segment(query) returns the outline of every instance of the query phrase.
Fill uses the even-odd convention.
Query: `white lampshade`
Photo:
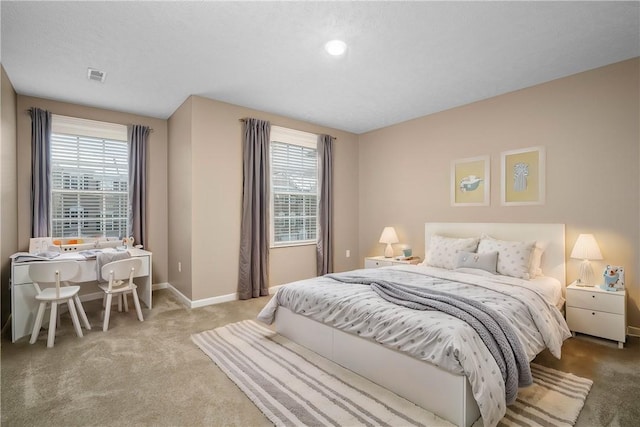
[[[385,227],[380,237],[379,242],[387,244],[385,251],[385,257],[389,258],[393,256],[393,249],[391,245],[399,242],[399,240],[395,230],[393,227]]]
[[[570,256],[572,258],[585,260],[602,260],[603,258],[600,249],[596,240],[593,234],[580,234],[577,239]]]
[[[602,260],[603,258],[599,247],[593,234],[580,234],[577,239],[570,256],[572,258],[583,260],[580,266],[580,271],[578,281],[579,284],[586,285],[594,285],[594,274],[589,260]]]

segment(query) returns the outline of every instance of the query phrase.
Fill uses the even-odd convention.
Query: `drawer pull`
[[[592,315],[595,315],[597,313],[593,312],[592,311]]]
[[[595,295],[592,295],[592,298],[595,298]]]

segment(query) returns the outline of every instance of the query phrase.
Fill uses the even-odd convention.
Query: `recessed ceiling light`
[[[331,40],[325,44],[325,49],[330,55],[335,56],[339,56],[344,54],[347,48],[347,46],[345,42],[341,40]]]
[[[103,83],[105,83],[104,82],[106,78],[106,72],[101,71],[96,69],[88,68],[87,77],[90,80],[97,81]]]

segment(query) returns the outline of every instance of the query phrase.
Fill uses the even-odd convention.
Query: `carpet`
[[[294,343],[251,319],[193,335],[190,337],[275,425],[338,426],[368,425],[393,426],[403,425],[452,426],[449,422],[346,369]],[[572,426],[575,422],[592,384],[590,380],[537,365],[531,364],[535,384],[519,391],[517,402],[509,407],[499,425],[551,426]],[[480,419],[474,426],[482,424]]]

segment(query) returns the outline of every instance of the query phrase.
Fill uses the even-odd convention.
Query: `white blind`
[[[279,141],[283,139],[293,139],[280,136],[272,133],[271,150],[272,225],[272,244],[276,246],[286,244],[311,242],[316,240],[317,234],[317,149],[310,144],[300,145]]]
[[[126,127],[122,126],[125,132],[124,141],[77,134],[52,133],[51,149],[52,199],[51,225],[52,237],[126,237],[128,216],[128,145],[126,139]],[[95,136],[97,132],[88,132]],[[52,122],[55,126],[56,116]]]

